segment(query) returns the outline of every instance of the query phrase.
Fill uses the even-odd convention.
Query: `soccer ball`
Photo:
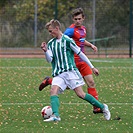
[[[41,113],[42,117],[45,119],[50,118],[50,116],[51,116],[53,112],[51,106],[46,106],[42,108]]]

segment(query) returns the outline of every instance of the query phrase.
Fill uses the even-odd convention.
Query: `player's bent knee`
[[[78,93],[77,96],[82,99],[84,99],[85,95],[85,93]]]
[[[95,82],[93,81],[89,81],[91,82],[88,82],[89,87],[93,87],[91,88],[95,87]]]
[[[51,88],[50,93],[52,95],[58,95],[58,89],[54,88]]]

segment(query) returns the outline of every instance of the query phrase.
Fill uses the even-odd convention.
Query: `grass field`
[[[104,120],[103,114],[98,114],[96,115],[92,113],[92,106],[84,101],[78,98],[73,91],[66,90],[63,94],[59,95],[60,99],[60,113],[62,121],[57,123],[55,122],[47,123],[43,122],[40,112],[43,106],[50,105],[49,92],[50,86],[46,87],[46,89],[40,92],[38,89],[38,87],[44,77],[51,74],[51,65],[47,63],[44,59],[33,58],[29,58],[22,59],[18,58],[14,59],[4,58],[0,60],[0,79],[1,77],[0,86],[0,133],[115,133],[129,133],[133,132],[133,81],[133,59],[95,59],[91,60],[94,65],[99,69],[100,73],[98,77],[94,76],[95,81],[96,85],[99,95],[99,102],[107,103],[110,109],[112,116],[111,120],[109,121]],[[119,120],[113,120],[118,117],[122,118]],[[86,91],[86,85],[82,88]]]

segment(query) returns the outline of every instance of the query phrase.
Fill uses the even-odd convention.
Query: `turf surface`
[[[21,59],[18,58],[14,59],[4,58],[0,60],[0,78],[1,76],[0,87],[0,133],[64,133],[114,133],[131,133],[133,130],[133,82],[132,84],[133,78],[132,79],[133,71],[133,64],[132,59],[91,59],[92,63],[99,69],[100,73],[98,77],[94,76],[95,81],[97,90],[99,94],[99,102],[107,103],[110,109],[112,116],[110,121],[104,120],[103,114],[93,114],[92,106],[84,101],[78,98],[73,91],[66,90],[63,94],[59,95],[60,99],[60,110],[61,122],[55,122],[47,123],[43,122],[40,111],[45,106],[50,104],[49,94],[50,86],[46,87],[46,89],[40,92],[37,88],[45,76],[51,76],[51,65],[46,62],[45,59],[37,59],[39,58],[29,59],[25,58]],[[86,91],[86,85],[82,88]]]

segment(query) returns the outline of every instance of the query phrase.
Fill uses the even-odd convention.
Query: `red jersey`
[[[73,39],[78,46],[80,47],[82,52],[84,53],[84,43],[86,35],[86,30],[85,26],[77,27],[73,24],[71,25],[70,26],[70,27],[66,29],[66,32],[65,30],[64,34],[69,36],[69,37],[73,38]],[[80,62],[83,60],[77,55],[75,54],[74,53],[75,63]]]

